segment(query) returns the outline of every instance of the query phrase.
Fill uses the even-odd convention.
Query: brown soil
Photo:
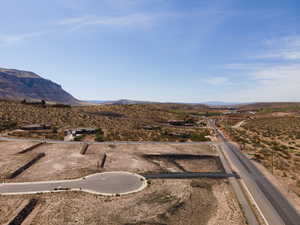
[[[182,166],[185,170],[185,171],[192,172],[221,172],[221,168],[219,168],[218,163],[213,159],[199,159],[201,160],[196,159],[194,160],[176,160],[176,162]]]
[[[148,188],[141,192],[134,194],[121,197],[105,197],[77,192],[64,192],[52,194],[35,195],[41,204],[35,217],[31,219],[31,225],[44,224],[58,225],[65,224],[83,224],[88,225],[93,224],[109,225],[158,224],[179,225],[183,224],[188,225],[202,225],[206,224],[213,225],[242,225],[246,224],[242,214],[236,201],[231,193],[229,186],[226,181],[218,180],[200,179],[202,180],[158,180],[152,181]],[[8,218],[13,215],[19,204],[26,199],[32,198],[32,196],[0,196],[0,212],[2,216],[0,220],[1,224],[8,222]]]
[[[0,142],[0,181],[3,182],[7,176],[13,172],[17,169],[25,164],[35,157],[36,154],[31,152],[26,154],[16,154],[20,151],[33,145],[35,144],[30,142],[25,143],[19,142]]]
[[[139,173],[170,171],[168,172],[182,171],[173,163],[167,162],[162,162],[154,163],[144,158],[143,154],[190,154],[205,155],[209,154],[214,155],[216,154],[214,147],[206,144],[190,144],[186,145],[178,144],[121,144],[117,145],[101,144],[90,145],[85,155],[80,154],[81,144],[46,144],[24,154],[18,155],[10,154],[22,150],[21,146],[18,151],[12,143],[5,145],[6,152],[11,152],[7,158],[5,155],[0,155],[0,168],[7,168],[6,170],[2,170],[3,176],[9,172],[11,172],[23,165],[39,153],[44,153],[47,155],[14,179],[8,180],[5,182],[17,182],[40,181],[50,180],[73,179],[78,178],[101,171],[127,171]],[[210,171],[218,167],[210,161],[200,159],[196,161],[190,160],[191,166],[186,160],[181,163],[192,171],[199,165],[200,171]],[[107,157],[104,168],[99,168],[104,154],[106,153]]]

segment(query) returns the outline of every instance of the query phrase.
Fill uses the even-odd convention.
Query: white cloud
[[[293,101],[294,100],[300,100],[300,65],[290,65],[288,66],[284,66],[270,67],[259,70],[252,74],[253,78],[257,80],[257,86],[253,89],[252,94],[254,96],[258,99],[260,98],[269,99],[275,99],[279,101],[289,100]]]
[[[82,17],[68,18],[64,19],[58,22],[58,25],[70,25],[77,24],[86,23],[86,22],[91,20],[96,18],[93,16],[80,16]]]
[[[238,64],[236,72],[243,74],[244,78],[242,76],[239,82],[242,84],[238,87],[240,88],[232,93],[225,93],[225,95],[228,100],[243,101],[300,101],[300,64],[278,64],[260,65],[256,67],[254,63],[252,68],[250,64]],[[241,81],[241,80],[245,79],[242,83]]]
[[[144,27],[149,26],[154,24],[161,15],[157,14],[151,14],[135,13],[137,14],[132,14],[123,16],[113,17],[101,17],[92,15],[88,16],[84,16],[75,18],[67,18],[62,20],[58,22],[58,25],[68,25],[73,27],[73,29],[77,29],[82,27],[94,25],[113,26],[127,26],[125,27],[133,26]]]
[[[224,68],[228,70],[247,70],[251,71],[260,69],[265,68],[265,67],[271,65],[268,63],[230,63],[232,64],[228,64],[224,65]]]
[[[263,42],[266,48],[263,53],[259,54],[260,55],[255,56],[255,58],[260,59],[273,59],[294,60],[299,60],[300,58],[300,36],[287,36],[289,37],[285,37],[276,39],[267,40]]]
[[[122,8],[126,7],[127,8],[131,7],[135,7],[145,3],[145,0],[104,0],[104,3],[114,8]]]
[[[72,18],[67,18],[59,21],[55,23],[56,27],[53,28],[53,30],[42,31],[29,33],[16,34],[0,35],[0,46],[6,46],[27,40],[45,35],[51,32],[56,31],[61,26],[70,26],[72,31],[87,26],[97,25],[123,27],[132,27],[130,26],[139,27],[148,27],[152,25],[156,22],[159,17],[163,16],[159,14],[142,14],[138,13],[136,14],[132,14],[124,16],[114,17],[101,17],[90,15]],[[170,14],[167,16],[175,16]]]
[[[41,36],[42,36],[50,32],[51,31],[43,31],[41,32],[23,33],[23,34],[5,35],[1,35],[0,33],[0,45],[3,46],[9,45],[12,44],[26,40]]]
[[[241,74],[244,76],[239,78],[244,81],[239,90],[234,93],[228,93],[227,96],[231,100],[237,97],[242,101],[300,101],[300,65],[299,61],[300,57],[300,36],[288,36],[264,41],[264,47],[262,51],[263,53],[255,57],[257,59],[265,59],[254,62],[251,59],[250,63],[246,58],[244,63],[234,63],[225,65],[226,70],[234,74]]]
[[[255,79],[260,80],[279,80],[283,83],[287,82],[285,81],[293,80],[299,77],[299,81],[300,79],[300,65],[296,64],[292,65],[280,66],[271,67],[271,66],[255,71],[256,72],[252,74]]]
[[[283,50],[278,50],[271,53],[268,53],[256,56],[257,59],[277,59],[292,60],[296,60],[300,59],[300,49],[298,50],[293,50],[281,49]]]
[[[210,85],[217,86],[223,85],[227,85],[231,83],[227,77],[212,77],[210,78],[205,79],[201,80],[208,84]]]

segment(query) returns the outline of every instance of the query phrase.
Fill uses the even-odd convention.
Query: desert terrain
[[[123,196],[107,197],[81,192],[58,192],[46,194],[28,195],[0,196],[0,208],[1,216],[0,223],[5,224],[12,220],[31,199],[37,199],[37,203],[31,213],[22,224],[118,224],[122,225],[137,224],[189,224],[193,225],[204,224],[214,225],[221,224],[246,224],[242,211],[229,184],[226,179],[213,179],[204,178],[200,179],[160,179],[148,180],[148,187],[142,191],[137,193]],[[34,143],[6,142],[1,142],[1,162],[8,158],[10,163],[1,163],[1,172],[4,167],[6,172],[1,175],[5,182],[21,182],[55,180],[72,179],[99,172],[110,171],[128,171],[143,174],[151,173],[178,172],[223,172],[218,160],[218,155],[214,146],[209,144],[113,144],[100,144],[90,145],[84,155],[80,154],[81,144],[44,144],[26,153],[19,154],[17,153]],[[9,179],[4,177],[38,154],[42,152],[46,155],[14,178]],[[99,162],[104,153],[108,156],[103,168],[99,168]],[[183,158],[171,158],[175,155],[183,155]]]
[[[190,141],[205,141],[209,140],[206,136],[210,136],[210,130],[206,128],[203,116],[209,109],[203,105],[191,106],[183,104],[158,104],[136,105],[94,105],[72,106],[64,105],[57,107],[50,104],[45,105],[24,103],[16,101],[1,100],[0,103],[0,129],[2,135],[18,137],[33,138],[43,138],[59,140],[64,140],[65,132],[70,129],[84,128],[93,128],[99,130],[98,135],[84,135],[77,137],[77,140],[120,141],[179,141],[183,142]],[[21,132],[19,128],[23,126],[31,125],[36,124],[50,125],[50,129],[42,131]]]
[[[239,144],[240,148],[255,162],[266,168],[269,172],[275,176],[285,188],[284,189],[293,194],[299,203],[300,191],[300,178],[299,174],[300,164],[300,111],[299,104],[290,104],[286,103],[278,104],[275,103],[251,105],[242,107],[243,110],[247,109],[256,112],[255,114],[251,114],[244,112],[233,115],[227,115],[220,119],[219,124],[231,140]]]

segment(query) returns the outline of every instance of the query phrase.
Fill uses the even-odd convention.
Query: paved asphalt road
[[[142,176],[135,174],[127,172],[106,172],[92,175],[79,179],[73,180],[51,181],[39,182],[17,183],[8,183],[0,184],[0,194],[31,194],[35,193],[56,191],[73,190],[80,190],[94,193],[98,194],[107,195],[121,194],[132,193],[141,190],[146,187],[146,180]]]
[[[247,221],[247,224],[252,225],[259,225],[259,222],[252,208],[251,204],[248,199],[246,194],[245,194],[237,176],[233,176],[228,178],[229,181],[231,186],[232,187],[244,213],[245,217]],[[222,164],[226,173],[228,174],[232,174],[234,172],[233,171],[229,163],[220,147],[218,145],[218,150]]]
[[[247,187],[255,201],[267,221],[268,221],[269,225],[300,225],[300,215],[285,197],[281,193],[260,171],[236,146],[228,142],[227,141],[221,132],[218,131],[214,123],[214,121],[210,121],[210,125],[215,129],[218,135],[219,140],[224,142],[220,144],[220,146],[225,154],[238,170],[237,172],[245,183]]]
[[[101,142],[91,142],[71,141],[62,141],[58,140],[42,139],[31,139],[19,138],[5,137],[1,137],[0,135],[0,141],[11,141],[30,142],[42,142],[56,144],[165,144],[184,145],[203,144],[213,144],[213,142],[166,142],[148,141],[121,141]]]

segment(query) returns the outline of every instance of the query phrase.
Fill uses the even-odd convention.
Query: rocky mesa
[[[23,100],[21,99],[32,100],[42,100],[60,103],[71,104],[77,104],[80,102],[66,91],[62,89],[61,85],[55,83],[49,80],[45,79],[38,75],[32,72],[25,71],[13,69],[0,68],[0,99]]]

